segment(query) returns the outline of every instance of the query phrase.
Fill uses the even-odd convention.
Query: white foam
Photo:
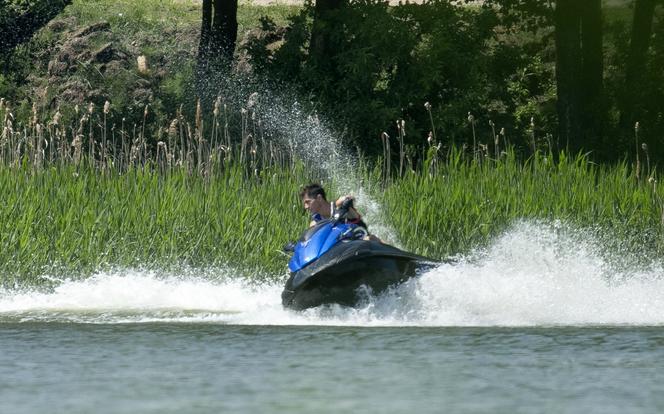
[[[353,195],[357,201],[356,206],[364,216],[367,223],[370,223],[371,231],[386,240],[398,245],[398,239],[393,229],[386,225],[380,205],[363,184],[364,180],[358,170],[358,158],[348,150],[338,133],[329,123],[326,118],[304,110],[297,100],[283,91],[276,92],[272,87],[263,84],[261,95],[257,95],[257,116],[261,119],[263,127],[275,138],[279,139],[284,147],[290,149],[294,156],[305,162],[313,173],[312,180],[321,179],[324,186],[333,181],[339,194],[328,194],[332,200],[342,195]],[[261,105],[262,101],[270,105]]]
[[[486,250],[460,259],[456,264],[445,264],[378,297],[369,296],[365,304],[355,309],[328,306],[297,312],[283,309],[279,301],[283,280],[273,283],[253,284],[226,271],[214,277],[193,274],[167,275],[143,271],[102,273],[85,280],[63,281],[51,292],[30,292],[0,291],[0,321],[55,321],[93,323],[137,323],[150,322],[213,323],[252,325],[438,326],[530,326],[563,325],[664,325],[664,274],[659,266],[623,271],[613,270],[598,253],[597,242],[578,233],[561,235],[554,227],[536,223],[520,223],[507,232]]]
[[[615,270],[598,254],[599,246],[592,240],[585,239],[582,233],[560,235],[555,227],[530,223],[520,223],[498,240],[487,250],[455,264],[446,264],[404,285],[391,294],[377,300],[374,306],[384,311],[389,309],[417,324],[439,326],[518,326],[612,324],[656,325],[664,323],[664,274],[660,266],[651,266],[647,269]]]
[[[178,320],[189,321],[211,319],[223,322],[225,317],[231,318],[236,314],[246,313],[264,306],[267,301],[273,301],[269,285],[253,289],[248,288],[239,280],[217,283],[190,275],[181,277],[173,276],[164,277],[153,272],[128,271],[109,274],[98,274],[86,280],[72,281],[64,281],[50,293],[30,292],[14,294],[7,292],[0,294],[0,313],[28,320],[41,319],[64,319],[72,321],[93,322],[146,322],[158,320]]]

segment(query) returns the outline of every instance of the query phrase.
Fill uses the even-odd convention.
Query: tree
[[[504,24],[522,27],[533,30],[548,26],[553,26],[556,51],[556,71],[558,134],[559,141],[570,150],[598,149],[603,139],[604,112],[603,83],[603,38],[602,33],[603,25],[601,0],[486,0],[485,7],[498,7]]]
[[[30,39],[32,35],[62,11],[65,7],[71,3],[71,0],[32,1],[12,2],[8,0],[0,0],[0,55],[4,55],[10,52],[18,45]]]
[[[602,140],[604,119],[603,110],[603,65],[601,0],[557,0],[555,14],[556,72],[559,126],[559,138],[572,151],[584,149],[597,149]]]
[[[582,83],[581,94],[581,107],[584,114],[585,122],[582,122],[582,134],[579,148],[584,147],[599,148],[604,136],[605,112],[603,77],[604,68],[602,0],[587,0],[581,3],[581,40],[582,58],[581,79]]]
[[[209,89],[207,84],[210,79],[215,80],[222,74],[230,71],[236,44],[238,27],[237,16],[238,0],[203,0],[202,7],[202,21],[197,64],[197,88],[200,95],[204,97]]]
[[[316,0],[314,11],[314,19],[309,50],[311,59],[320,67],[324,69],[329,69],[334,55],[335,55],[334,36],[335,24],[332,18],[335,11],[340,9],[347,0]]]
[[[555,32],[556,54],[556,75],[557,97],[557,107],[559,127],[559,138],[566,146],[580,134],[580,107],[579,96],[581,60],[580,39],[579,29],[581,24],[580,17],[574,6],[574,0],[559,0],[556,5],[555,16],[556,28]]]
[[[643,91],[643,68],[645,67],[647,59],[647,52],[649,48],[652,35],[652,28],[657,0],[635,0],[633,20],[631,32],[629,55],[626,63],[625,84],[625,94],[621,111],[621,124],[625,127],[629,127],[633,126],[635,122],[639,120],[640,112],[638,108],[639,98]]]

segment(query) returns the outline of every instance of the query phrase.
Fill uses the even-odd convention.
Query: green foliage
[[[514,222],[522,219],[543,220],[550,223],[556,220],[595,232],[603,243],[608,255],[625,257],[628,252],[640,257],[661,257],[664,252],[664,229],[661,221],[663,209],[664,192],[661,186],[655,182],[638,184],[632,170],[624,163],[610,167],[593,164],[584,156],[570,157],[562,152],[555,163],[550,155],[537,154],[526,163],[519,162],[511,150],[500,162],[458,162],[459,158],[453,151],[448,162],[439,164],[436,174],[411,173],[389,185],[383,195],[385,210],[405,247],[433,257],[444,257],[484,245]]]
[[[447,2],[434,1],[423,4],[402,4],[390,7],[379,1],[352,1],[345,7],[330,14],[324,27],[330,40],[330,62],[317,62],[315,56],[308,55],[314,11],[311,3],[298,15],[293,17],[281,42],[275,42],[267,37],[250,42],[247,50],[257,71],[272,81],[276,79],[299,90],[305,101],[313,101],[317,111],[334,114],[338,129],[345,131],[349,142],[373,154],[379,153],[381,131],[396,137],[395,119],[406,119],[406,144],[420,143],[433,128],[444,145],[470,143],[474,137],[466,120],[469,111],[477,119],[474,132],[479,143],[491,142],[494,131],[489,126],[489,119],[499,130],[504,127],[511,143],[532,152],[533,135],[554,148],[562,148],[567,144],[557,140],[557,123],[553,3],[546,1],[491,0],[479,5],[456,7]],[[627,130],[620,122],[626,100],[625,81],[627,52],[630,42],[631,11],[624,6],[606,5],[603,10],[605,21],[604,44],[604,93],[596,109],[609,115],[603,127],[604,140],[589,149],[594,160],[615,160],[634,153],[632,124]],[[648,145],[652,159],[664,158],[664,148],[659,137],[662,127],[661,104],[664,100],[661,68],[664,51],[661,7],[656,15],[654,32],[635,107],[630,109],[640,114],[642,140]],[[281,28],[266,20],[263,31],[278,33]],[[432,106],[432,120],[421,108],[427,100]]]
[[[6,75],[2,74],[0,74],[0,96],[9,96],[12,91],[14,87],[13,83]]]
[[[526,1],[520,0],[484,0],[480,7],[491,8],[498,8],[501,10],[500,17],[500,26],[533,32],[537,32],[541,28],[550,26],[553,22],[553,16],[554,12],[553,5],[554,3],[550,0],[530,0]],[[463,0],[467,3],[472,3],[474,0]]]
[[[477,139],[485,144],[493,141],[489,120],[500,128],[506,128],[512,144],[531,147],[530,119],[535,117],[538,130],[553,132],[556,126],[554,65],[552,59],[550,30],[540,30],[535,33],[518,34],[500,29],[506,18],[490,7],[461,7],[442,1],[391,6],[379,1],[353,1],[348,6],[330,13],[326,26],[333,52],[330,63],[318,62],[308,55],[314,12],[311,3],[292,19],[281,41],[276,44],[270,35],[253,39],[245,46],[256,71],[272,82],[276,80],[296,88],[308,100],[313,100],[318,111],[335,114],[334,119],[339,129],[345,131],[350,144],[359,146],[372,155],[380,151],[380,133],[385,130],[392,137],[399,135],[394,123],[398,118],[406,121],[405,146],[422,144],[430,130],[446,146],[473,142],[473,136],[466,120],[470,111],[480,121],[475,124]],[[275,23],[265,18],[262,31],[277,34],[280,29]],[[425,102],[431,103],[431,116],[422,108]]]
[[[556,88],[553,71],[553,65],[544,63],[540,56],[534,56],[531,61],[526,63],[524,68],[507,80],[507,91],[512,105],[512,111],[516,129],[524,131],[529,127],[532,118],[550,128],[555,124],[556,113],[555,108]]]
[[[161,270],[226,266],[261,277],[279,278],[285,274],[286,256],[279,252],[283,244],[296,238],[308,223],[297,196],[299,187],[310,180],[310,175],[299,162],[288,168],[278,167],[263,170],[258,177],[247,177],[245,166],[236,163],[218,171],[209,179],[180,168],[162,172],[152,169],[131,169],[123,174],[104,172],[86,166],[62,165],[35,169],[27,162],[17,167],[0,166],[0,191],[5,195],[0,202],[0,279],[5,285],[47,283],[40,275],[85,276],[101,269],[116,267],[141,267]],[[635,257],[662,257],[664,250],[662,219],[664,189],[658,182],[637,181],[628,165],[597,166],[582,156],[570,157],[562,153],[557,161],[540,153],[524,164],[510,150],[498,162],[487,159],[465,160],[463,153],[453,149],[444,162],[439,157],[432,168],[410,172],[381,188],[372,177],[381,175],[366,169],[361,174],[368,188],[382,189],[374,195],[381,204],[388,223],[406,249],[434,257],[445,257],[486,245],[515,221],[526,219],[556,221],[597,232],[608,254],[624,259],[628,252]],[[335,186],[327,185],[331,195]],[[362,212],[368,206],[357,205]]]
[[[645,64],[639,71],[639,77],[630,90],[626,89],[626,77],[625,68],[628,66],[632,18],[631,11],[623,8],[607,8],[605,12],[606,20],[604,42],[605,40],[605,89],[609,119],[608,128],[609,141],[606,146],[613,154],[630,154],[630,157],[635,157],[635,147],[641,148],[642,142],[647,145],[648,154],[640,150],[642,159],[648,157],[658,161],[664,158],[664,147],[661,137],[661,132],[664,128],[663,106],[664,98],[664,74],[661,69],[664,62],[664,9],[658,8],[655,14],[652,34]],[[635,144],[634,121],[628,122],[624,117],[624,113],[633,113],[640,125],[638,143]]]
[[[107,175],[86,167],[63,166],[34,172],[29,165],[17,168],[0,167],[0,191],[8,195],[0,202],[1,280],[5,283],[39,283],[36,277],[42,274],[86,274],[108,267],[148,267],[157,269],[229,265],[238,270],[250,269],[260,274],[279,274],[284,267],[280,246],[296,237],[306,222],[297,199],[297,189],[305,180],[302,169],[273,171],[265,170],[257,180],[247,180],[243,169],[238,166],[225,170],[209,182],[182,169],[164,176],[155,171],[136,169],[121,175]]]

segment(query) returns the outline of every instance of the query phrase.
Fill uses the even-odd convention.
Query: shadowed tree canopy
[[[65,7],[71,3],[71,0],[40,0],[20,1],[0,0],[0,54],[6,54],[22,43],[30,39],[32,35],[62,11]]]
[[[601,0],[488,0],[484,3],[486,7],[499,6],[506,24],[519,24],[531,29],[553,25],[555,29],[557,104],[558,124],[558,142],[572,151],[599,148],[603,140],[603,127],[605,120],[603,97],[603,25]]]

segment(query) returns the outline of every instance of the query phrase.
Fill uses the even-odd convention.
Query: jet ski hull
[[[339,243],[315,262],[300,270],[291,274],[282,293],[282,304],[288,308],[299,310],[331,303],[335,303],[347,306],[355,306],[362,298],[363,286],[370,289],[375,294],[384,291],[389,287],[402,282],[417,274],[419,270],[432,266],[436,263],[430,259],[403,251],[397,248],[375,241],[353,240]]]

